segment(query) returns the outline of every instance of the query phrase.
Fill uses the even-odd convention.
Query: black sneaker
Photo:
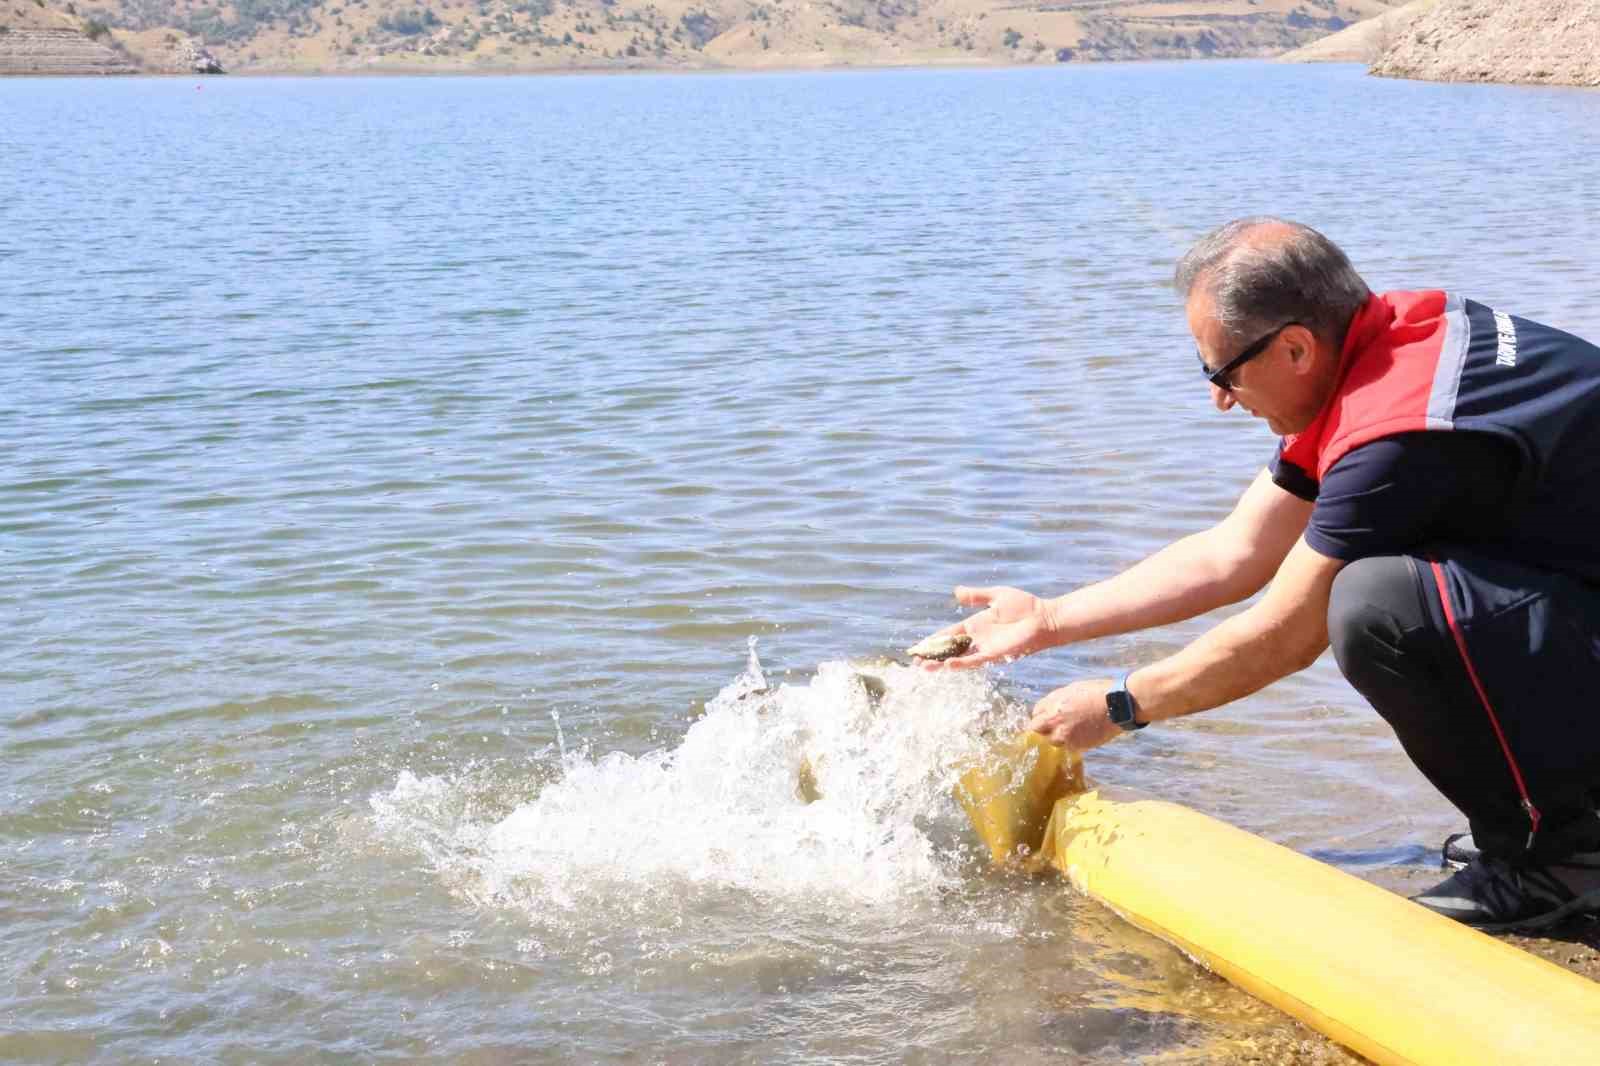
[[[1600,852],[1571,856],[1559,863],[1544,867],[1514,867],[1500,860],[1479,857],[1429,890],[1409,898],[1438,914],[1486,931],[1524,930],[1541,928],[1578,914],[1600,912],[1600,887],[1578,895],[1550,871],[1552,867],[1600,871]]]
[[[1453,833],[1445,839],[1442,850],[1442,868],[1459,869],[1479,859],[1481,855],[1470,832]]]
[[[1442,849],[1442,868],[1459,869],[1479,859],[1482,854],[1469,830],[1452,834],[1446,837]],[[1597,821],[1597,831],[1600,831],[1600,808],[1591,806],[1591,818]],[[1595,793],[1590,796],[1591,803],[1600,797],[1600,793]]]

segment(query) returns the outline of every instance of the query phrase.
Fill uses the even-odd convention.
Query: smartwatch
[[[1106,694],[1107,716],[1110,721],[1124,731],[1130,732],[1144,728],[1149,722],[1141,722],[1136,719],[1138,707],[1136,701],[1127,688],[1128,679],[1133,671],[1131,670],[1124,674],[1118,685]]]

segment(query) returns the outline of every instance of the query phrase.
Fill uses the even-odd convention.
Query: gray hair
[[[1287,323],[1299,322],[1333,345],[1341,345],[1350,321],[1370,297],[1370,289],[1337,245],[1313,228],[1297,223],[1264,216],[1231,221],[1204,236],[1178,263],[1174,276],[1175,287],[1186,300],[1196,285],[1201,283],[1214,302],[1216,318],[1233,341],[1243,344]]]

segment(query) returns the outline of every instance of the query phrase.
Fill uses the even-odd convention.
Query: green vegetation
[[[321,9],[321,0],[212,0],[186,12],[173,0],[120,0],[118,15],[106,15],[112,25],[137,30],[174,28],[213,45],[247,43],[259,30],[280,24],[292,34],[312,31],[315,21],[312,15]]]
[[[722,28],[710,14],[703,10],[689,12],[681,17],[680,25],[689,38],[693,47],[698,50],[722,32]]]
[[[380,29],[405,36],[414,36],[440,25],[440,21],[435,13],[429,8],[400,11],[380,17],[377,24]]]

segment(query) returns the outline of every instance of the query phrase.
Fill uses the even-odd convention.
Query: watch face
[[[1113,723],[1124,726],[1132,722],[1134,715],[1133,702],[1128,692],[1123,689],[1116,689],[1108,693],[1106,699],[1108,712],[1108,716]]]
[[[1124,687],[1109,691],[1106,697],[1108,719],[1127,732],[1142,728],[1146,724],[1135,721],[1136,705],[1130,693]]]

